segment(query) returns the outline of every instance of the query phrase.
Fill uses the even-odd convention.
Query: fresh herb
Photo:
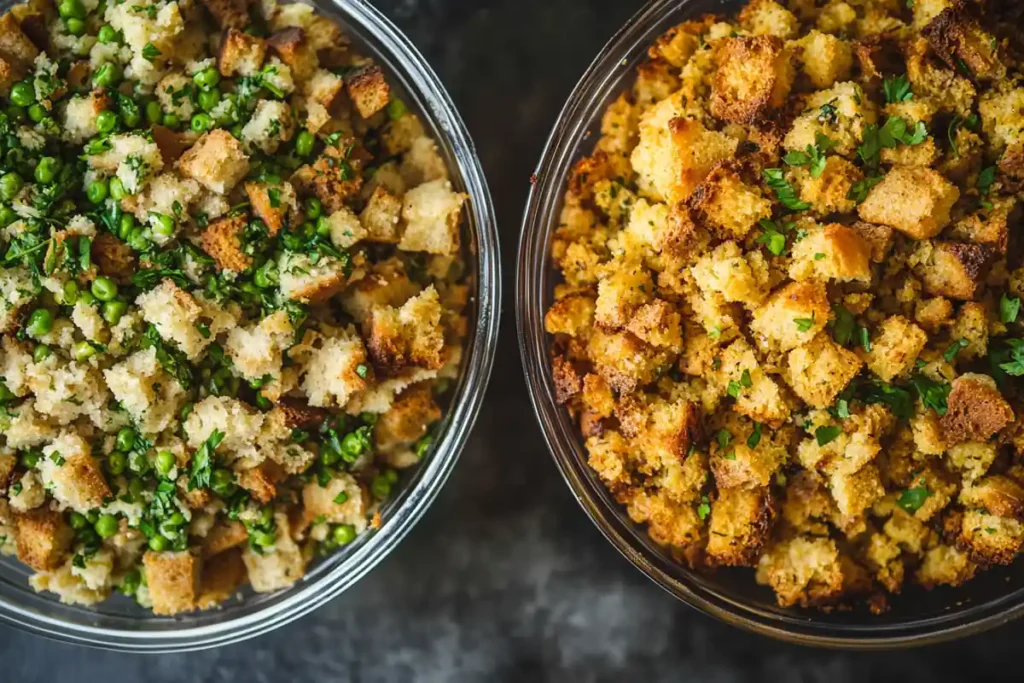
[[[821,426],[815,429],[815,436],[818,446],[824,446],[838,438],[842,432],[842,428],[837,426]]]
[[[341,491],[333,500],[334,503],[339,505],[343,504],[348,501],[349,497],[347,492]]]
[[[762,434],[762,423],[755,421],[752,434],[748,437],[747,446],[751,449],[755,449],[759,444]]]
[[[980,195],[984,196],[988,194],[995,180],[995,176],[996,166],[989,166],[979,172],[976,183],[976,187]],[[992,204],[986,200],[983,199],[979,202],[983,209],[992,209]]]
[[[919,121],[912,126],[903,118],[899,116],[890,116],[881,127],[874,124],[868,125],[864,131],[862,144],[857,148],[858,154],[865,165],[871,168],[877,167],[881,149],[896,149],[900,143],[909,146],[920,144],[927,138],[928,132],[924,123]]]
[[[193,372],[184,353],[164,342],[155,326],[149,325],[143,336],[141,344],[142,349],[155,348],[157,360],[165,371],[170,375],[186,390],[190,389],[193,383]]]
[[[144,59],[152,63],[156,58],[162,55],[161,51],[150,42],[143,47],[141,54]]]
[[[225,433],[215,429],[194,454],[190,464],[190,473],[188,485],[189,490],[206,489],[210,487],[213,468],[213,457],[216,449],[225,437]]]
[[[788,209],[792,211],[802,211],[810,208],[810,204],[799,200],[794,189],[790,183],[785,179],[783,170],[780,168],[763,169],[762,175],[769,188],[773,190],[778,200]]]
[[[697,515],[702,521],[706,519],[709,515],[711,511],[710,501],[706,495],[701,497],[701,500],[697,508]]]
[[[991,359],[998,368],[1007,374],[1013,376],[1020,376],[1024,375],[1024,339],[1007,338],[1002,340],[1009,349],[1000,349],[990,355]]]
[[[894,415],[899,418],[911,418],[914,413],[914,404],[910,392],[903,388],[878,382],[865,382],[859,387],[862,400],[868,404],[881,404],[887,406]]]
[[[794,226],[793,223],[784,221],[780,224],[768,219],[760,219],[759,224],[763,230],[762,234],[755,239],[756,243],[764,244],[771,253],[776,256],[781,256],[786,250],[787,239],[786,234],[791,231]]]
[[[947,401],[951,388],[949,384],[938,382],[920,373],[916,373],[910,377],[910,382],[916,391],[926,409],[932,409],[940,416],[945,415],[948,409]]]
[[[786,164],[792,166],[807,166],[812,178],[820,178],[826,166],[826,153],[835,147],[836,143],[819,131],[815,136],[815,144],[806,146],[805,151],[790,151],[783,159]]]
[[[369,370],[368,366],[364,364],[359,364],[356,368],[356,374],[360,377],[364,379],[368,377]]]
[[[811,318],[797,318],[793,320],[800,332],[804,332],[809,331],[814,324],[814,313],[812,312]]]
[[[928,497],[931,495],[927,488],[922,484],[921,486],[907,489],[900,496],[896,501],[898,506],[906,512],[912,514],[922,507]]]
[[[943,357],[948,363],[952,363],[961,349],[966,347],[969,342],[965,339],[962,338],[954,342],[943,352]]]
[[[840,304],[834,304],[833,307],[834,318],[832,322],[832,334],[834,341],[842,346],[846,346],[852,341],[855,327],[855,319],[852,313]]]
[[[870,333],[868,329],[862,325],[857,328],[859,342],[865,352],[870,353],[872,349],[872,345],[870,339]]]
[[[1020,298],[1009,296],[1004,293],[1000,299],[999,308],[1001,322],[1006,323],[1011,323],[1015,322],[1018,316],[1021,304]]]
[[[878,175],[867,176],[853,184],[847,195],[846,199],[854,201],[858,204],[862,203],[866,199],[872,188],[880,182],[884,176]]]
[[[904,102],[913,98],[913,94],[910,83],[905,75],[901,75],[893,78],[885,78],[883,82],[883,86],[886,102],[888,104]]]
[[[720,450],[724,450],[728,446],[732,439],[731,433],[727,430],[723,428],[718,431],[716,435],[716,439]]]

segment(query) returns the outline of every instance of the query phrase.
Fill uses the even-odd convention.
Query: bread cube
[[[727,302],[740,302],[752,308],[761,303],[768,294],[769,284],[769,276],[767,264],[759,250],[744,253],[736,243],[729,241],[721,244],[711,253],[699,259],[692,269],[693,278],[704,293],[719,293]]]
[[[370,356],[376,365],[391,372],[396,372],[407,366],[414,366],[440,370],[443,364],[442,351],[444,344],[443,330],[441,326],[442,307],[436,290],[432,285],[419,294],[411,298],[399,308],[384,305],[374,310],[370,318],[368,346]]]
[[[797,168],[792,171],[794,181],[798,187],[800,200],[811,205],[811,211],[820,216],[827,216],[834,213],[850,213],[856,206],[856,202],[848,197],[855,183],[863,180],[863,174],[853,163],[837,155],[831,155],[826,158],[825,168],[819,177],[814,179],[805,168]]]
[[[912,268],[915,275],[921,279],[925,291],[932,295],[961,300],[971,300],[977,296],[993,253],[991,247],[960,242],[938,241],[934,242],[921,242],[913,256]]]
[[[782,106],[792,86],[794,71],[791,58],[782,39],[774,36],[760,35],[727,38],[719,48],[716,57],[717,67],[712,84],[710,107],[711,113],[718,118],[735,123],[750,123],[767,115],[770,110]]]
[[[237,472],[237,482],[240,487],[248,492],[253,499],[262,504],[267,504],[271,502],[277,493],[276,487],[288,474],[274,461],[266,460],[255,467]]]
[[[762,347],[787,351],[809,342],[825,327],[831,314],[831,309],[824,284],[816,281],[791,282],[773,293],[766,302],[755,310],[750,326],[751,331],[756,335],[755,339]]]
[[[55,499],[75,511],[84,512],[100,507],[106,498],[111,497],[111,491],[105,479],[98,461],[91,454],[89,445],[81,436],[67,431],[43,449],[44,458],[39,460],[39,471],[44,483]]]
[[[682,316],[672,305],[660,298],[638,307],[633,313],[626,325],[626,329],[643,342],[653,347],[676,351],[680,350],[682,346]]]
[[[348,141],[342,138],[336,145],[330,145],[325,148],[324,152],[313,164],[300,167],[291,178],[291,182],[301,194],[314,194],[321,202],[326,213],[331,214],[342,209],[347,201],[359,194],[363,181],[358,171],[357,166],[346,152]]]
[[[921,35],[925,37],[937,55],[952,69],[965,69],[973,79],[997,81],[1005,77],[1007,68],[1000,62],[998,52],[998,42],[994,36],[984,31],[963,5],[958,5],[945,8],[921,29]]]
[[[390,244],[398,244],[401,240],[400,229],[403,207],[403,200],[390,192],[382,186],[377,186],[359,217],[359,221],[366,233],[368,241]]]
[[[227,194],[245,177],[249,169],[248,158],[238,141],[229,133],[222,129],[216,129],[203,135],[189,150],[184,153],[179,161],[179,168],[184,175],[195,180],[213,192],[220,194]]]
[[[923,559],[915,575],[916,580],[928,590],[940,585],[959,586],[970,580],[978,570],[978,566],[970,559],[967,552],[962,551],[951,545],[940,544],[925,551]]]
[[[262,67],[267,51],[267,43],[263,38],[256,36],[251,36],[236,28],[229,27],[225,32],[221,40],[217,62],[218,70],[223,77],[230,78],[238,75],[246,77],[254,76]]]
[[[351,275],[351,269],[348,263],[331,256],[322,255],[314,262],[308,254],[295,252],[283,252],[278,262],[279,284],[282,295],[296,301],[313,304],[325,302],[344,289]]]
[[[950,445],[966,441],[986,441],[1014,420],[1014,413],[1010,405],[1002,395],[991,376],[975,373],[967,373],[954,380],[947,401],[948,408],[946,414],[941,417],[940,423],[944,437]]]
[[[364,119],[368,119],[386,107],[390,100],[390,88],[380,67],[376,65],[367,65],[347,75],[344,79],[347,93],[355,105],[356,109]]]
[[[322,346],[318,349],[314,348],[302,365],[303,376],[301,387],[307,396],[311,406],[318,407],[344,406],[352,396],[368,386],[367,380],[372,377],[366,350],[361,339],[353,333],[346,333],[341,335],[323,339]]]
[[[459,247],[459,235],[460,213],[463,203],[468,199],[468,195],[452,191],[450,181],[438,179],[423,184],[408,191],[403,199],[402,216],[406,224],[405,230],[398,245],[399,249],[405,251],[421,251],[434,254],[455,254]]]
[[[840,38],[814,29],[795,42],[803,49],[801,60],[804,72],[813,86],[820,89],[829,88],[837,82],[847,80],[851,74],[853,63],[853,54],[849,42]]]
[[[816,336],[812,341],[789,352],[787,360],[787,380],[794,392],[803,400],[814,407],[823,409],[830,406],[836,397],[859,372],[863,363],[856,354],[836,344],[823,332]]]
[[[759,584],[771,586],[781,607],[789,607],[798,604],[804,608],[829,603],[839,598],[844,593],[844,568],[834,541],[826,537],[798,536],[774,543],[761,555],[757,566],[756,579]]]
[[[746,184],[735,170],[726,165],[718,165],[694,191],[688,199],[688,205],[695,212],[722,237],[728,239],[741,239],[747,235],[761,219],[771,218],[771,201],[763,195],[759,187]]]
[[[300,548],[292,537],[287,516],[278,512],[275,516],[276,539],[273,547],[259,553],[248,547],[244,549],[242,557],[248,573],[248,577],[254,591],[259,593],[275,591],[293,584],[305,574],[306,560]]]
[[[47,507],[40,507],[30,511],[12,514],[18,560],[37,571],[48,571],[56,569],[62,564],[74,538],[74,532],[66,523],[62,514]]]
[[[222,452],[231,452],[251,446],[256,443],[265,419],[263,414],[255,411],[245,403],[229,397],[208,396],[196,404],[184,422],[183,427],[188,446],[193,449],[199,449],[216,430],[224,434],[218,448]]]
[[[833,143],[833,153],[849,158],[854,156],[868,126],[876,123],[879,114],[872,100],[865,95],[859,85],[850,81],[841,81],[830,88],[813,93],[807,97],[803,111],[793,122],[783,141],[783,147],[789,151],[803,151],[809,146],[815,146],[818,136],[823,135]]]
[[[766,488],[754,489],[726,488],[721,489],[711,508],[708,543],[706,550],[710,564],[729,566],[756,566],[758,558],[770,533],[776,513],[770,490]]]
[[[798,281],[817,280],[821,281],[836,280],[840,282],[858,280],[867,282],[871,278],[870,262],[871,248],[858,231],[838,223],[833,223],[820,228],[809,229],[807,236],[795,243],[791,251],[792,259],[789,270],[790,277]]]
[[[235,327],[229,331],[223,347],[232,362],[232,369],[245,379],[253,381],[268,377],[280,377],[283,353],[292,343],[295,331],[286,311],[280,310],[247,327]]]
[[[898,376],[905,376],[914,368],[916,360],[928,341],[928,335],[920,328],[902,316],[887,317],[873,332],[870,351],[859,350],[858,354],[864,359],[869,369],[882,380],[888,382]]]
[[[931,168],[896,166],[870,192],[858,210],[861,220],[888,225],[915,239],[921,240],[933,237],[950,221],[950,210],[959,197],[959,189]]]
[[[252,258],[243,251],[241,243],[241,235],[248,221],[244,214],[232,217],[223,218],[209,224],[201,235],[201,246],[206,253],[213,258],[216,266],[221,271],[232,271],[241,272],[247,270],[252,265]]]
[[[146,551],[142,560],[154,614],[161,615],[171,615],[195,609],[199,587],[201,564],[199,558],[187,551],[167,552]]]
[[[214,525],[202,540],[202,557],[211,557],[241,545],[248,541],[248,532],[242,522],[225,519]]]
[[[550,334],[562,334],[574,337],[587,338],[594,323],[595,313],[595,301],[593,297],[581,294],[568,296],[559,299],[550,307],[545,315],[545,330]]]
[[[247,0],[200,0],[209,12],[221,29],[233,29],[243,30],[250,24],[249,9],[249,4]]]
[[[173,341],[190,360],[196,359],[218,334],[234,326],[237,322],[237,313],[228,308],[221,308],[201,296],[195,296],[181,289],[170,280],[164,280],[155,288],[138,296],[136,301],[146,322],[154,325],[162,338]],[[205,325],[204,332],[199,329],[200,323]]]
[[[732,342],[722,353],[718,381],[723,387],[728,386],[732,387],[735,401],[734,410],[756,421],[765,423],[777,428],[789,418],[790,408],[779,386],[761,367],[752,348],[743,337]]]
[[[839,512],[843,517],[852,518],[857,517],[885,495],[885,489],[881,481],[878,469],[872,462],[852,473],[841,470],[837,470],[831,474],[829,481],[829,487]]]
[[[319,518],[330,524],[351,524],[359,532],[366,529],[372,501],[370,493],[346,472],[333,477],[325,487],[314,481],[305,485],[302,490],[304,522],[308,524]]]
[[[305,30],[298,27],[290,27],[274,32],[267,40],[267,45],[270,51],[289,67],[296,81],[301,82],[308,80],[318,69],[319,63],[316,50],[306,38]]]
[[[13,13],[8,12],[0,16],[0,56],[14,69],[23,72],[31,70],[31,66],[40,53],[39,49],[24,32],[21,25]]]
[[[284,228],[297,223],[299,214],[296,193],[291,183],[285,181],[276,186],[261,182],[251,181],[244,185],[252,210],[266,225],[270,236],[275,236]],[[242,220],[244,226],[244,216],[240,216]]]
[[[612,388],[621,393],[628,393],[654,380],[660,369],[667,359],[663,354],[645,344],[628,332],[610,333],[603,332],[598,326],[592,333],[587,344],[587,353],[597,372]]]

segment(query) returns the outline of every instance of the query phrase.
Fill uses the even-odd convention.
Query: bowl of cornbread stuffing
[[[1016,560],[1024,542],[1024,335],[1021,201],[1024,196],[1024,79],[1020,8],[1015,3],[942,0],[753,0],[747,3],[652,2],[605,47],[566,105],[537,171],[521,242],[517,296],[521,345],[535,408],[558,465],[580,502],[609,539],[635,564],[674,596],[736,625],[800,642],[864,647],[916,644],[978,630],[1016,617],[1024,603]]]
[[[154,651],[210,646],[254,635],[294,619],[344,590],[389,552],[428,506],[453,466],[478,410],[490,367],[496,334],[497,248],[489,196],[467,134],[437,79],[405,38],[373,9],[358,2],[344,9],[240,0],[33,0],[0,14],[0,519],[0,619],[47,635],[106,647]]]

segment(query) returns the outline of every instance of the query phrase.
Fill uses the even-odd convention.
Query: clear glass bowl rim
[[[60,605],[53,596],[37,597],[0,574],[0,622],[51,639],[118,651],[153,653],[191,651],[239,642],[268,632],[300,618],[345,591],[383,560],[422,517],[449,477],[468,438],[482,404],[496,353],[501,303],[500,254],[494,206],[473,141],[441,81],[419,51],[397,27],[366,0],[302,0],[342,22],[354,40],[365,44],[393,83],[397,80],[412,101],[410,108],[424,114],[453,173],[452,182],[468,193],[471,272],[475,281],[470,337],[464,351],[460,379],[429,459],[414,470],[409,484],[387,505],[381,529],[361,537],[346,551],[325,559],[316,569],[314,577],[268,598],[264,605],[245,609],[245,603],[225,610],[225,618],[191,627],[189,615],[172,622],[159,618],[132,619],[116,617],[126,628],[108,628],[66,620],[50,613],[81,609]],[[0,0],[0,14],[20,3],[15,0]],[[10,595],[22,598],[27,604],[15,604]],[[242,612],[237,616],[228,616],[227,611]],[[160,629],[145,628],[159,623]]]
[[[739,0],[650,0],[606,43],[583,75],[563,107],[544,148],[530,187],[520,238],[516,274],[516,314],[520,351],[530,398],[542,432],[558,468],[577,501],[608,541],[648,578],[677,599],[716,618],[749,631],[797,644],[855,649],[885,649],[932,644],[984,631],[1018,618],[1024,611],[1024,590],[1018,589],[955,613],[883,623],[864,621],[845,623],[822,619],[810,611],[781,613],[726,594],[710,579],[685,570],[658,551],[642,529],[632,523],[586,465],[586,456],[576,428],[565,409],[555,402],[546,335],[543,322],[555,276],[547,253],[551,235],[556,226],[568,171],[577,158],[589,152],[589,141],[606,103],[621,90],[622,82],[646,54],[647,45],[671,26],[704,13],[721,13],[739,8]]]

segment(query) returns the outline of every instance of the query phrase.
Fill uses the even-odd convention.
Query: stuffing
[[[229,328],[237,322],[235,316],[228,310],[217,307],[200,296],[193,296],[176,285],[170,280],[164,280],[160,285],[146,293],[140,294],[136,301],[145,321],[153,325],[162,338],[172,341],[190,359],[196,359],[220,332]]]
[[[468,199],[467,195],[453,191],[450,182],[439,179],[425,183],[410,190],[404,195],[401,215],[405,225],[405,229],[398,244],[398,248],[405,251],[419,251],[435,254],[454,254],[459,248],[459,233],[460,213],[463,203]]]
[[[253,211],[266,225],[270,236],[275,236],[283,229],[290,227],[293,223],[297,223],[298,209],[296,193],[292,185],[286,181],[278,185],[272,185],[255,181],[243,184]]]
[[[869,280],[871,276],[870,265],[871,248],[859,231],[837,223],[832,223],[820,228],[815,227],[809,230],[807,236],[797,242],[792,249],[792,259],[789,269],[789,276],[797,281],[816,280],[836,280],[841,282],[856,280]]]
[[[128,133],[113,135],[108,138],[109,150],[88,157],[88,163],[91,168],[103,174],[116,176],[122,183],[127,193],[133,195],[139,192],[145,182],[164,167],[163,158],[157,144],[140,135]]]
[[[215,431],[225,434],[219,446],[226,451],[237,451],[256,442],[265,418],[262,413],[257,412],[243,402],[227,397],[208,396],[193,407],[183,425],[187,443],[193,449],[199,448]]]
[[[238,140],[222,129],[218,129],[204,134],[179,160],[179,170],[186,176],[195,180],[214,193],[223,194],[230,192],[249,171],[249,161]]]
[[[344,406],[352,396],[366,388],[371,371],[366,348],[359,337],[350,333],[319,339],[312,333],[307,333],[307,338],[290,352],[292,357],[302,356],[301,365],[303,376],[301,387],[308,398],[311,406],[319,407]]]
[[[430,285],[426,290],[405,302],[401,307],[383,306],[373,310],[369,320],[369,338],[367,346],[369,356],[377,367],[392,373],[397,372],[407,366],[417,366],[429,369],[439,369],[443,364],[441,353],[444,343],[441,322],[442,309],[437,291]]]
[[[144,567],[147,584],[154,614],[169,615],[194,610],[199,587],[201,560],[188,551],[164,552],[147,551],[143,557],[142,563]]]
[[[38,508],[32,511],[13,514],[13,526],[19,561],[38,571],[54,570],[61,565],[74,537],[74,533],[70,526],[65,522],[62,514],[48,508]]]
[[[848,213],[857,205],[851,195],[854,186],[863,180],[863,174],[853,163],[839,156],[828,156],[822,173],[816,178],[802,168],[798,168],[794,173],[799,189],[800,200],[811,205],[811,211],[820,216],[828,216],[835,213]]]
[[[222,271],[235,271],[240,272],[248,269],[252,262],[251,257],[242,250],[241,236],[247,222],[245,216],[236,216],[221,219],[210,223],[203,232],[200,239],[203,249],[214,261],[218,269]]]
[[[785,101],[789,93],[794,76],[792,59],[785,47],[784,41],[777,37],[765,35],[728,38],[716,53],[717,68],[712,84],[710,111],[716,117],[734,123],[750,123],[767,115],[770,110],[779,108]]]
[[[715,379],[722,385],[728,387],[727,391],[735,400],[734,410],[754,420],[778,427],[788,419],[790,410],[780,385],[766,373],[759,363],[753,348],[742,337],[728,345],[721,354],[719,374]]]
[[[266,154],[274,154],[282,143],[290,140],[296,130],[290,107],[282,101],[261,100],[249,121],[241,129],[241,141],[250,150],[259,150]],[[241,160],[236,151],[229,151],[221,163],[227,165],[236,163],[241,164]],[[238,178],[227,181],[232,184],[237,183]],[[219,151],[223,158],[225,151]],[[213,186],[207,185],[211,190],[215,190]]]
[[[756,251],[745,254],[735,242],[723,242],[710,254],[697,261],[692,270],[694,279],[703,292],[719,294],[727,302],[740,302],[753,309],[767,297],[769,282],[768,267],[761,253]]]
[[[238,75],[248,77],[254,76],[262,67],[267,51],[267,43],[261,37],[251,36],[236,28],[230,26],[225,32],[221,41],[217,61],[218,70],[222,76],[228,78]]]
[[[328,145],[321,156],[316,159],[313,164],[300,167],[289,180],[300,194],[315,194],[322,204],[324,210],[330,214],[342,209],[350,199],[358,194],[363,184],[362,176],[359,172],[359,163],[351,157],[344,138],[335,144]]]
[[[864,95],[860,85],[850,81],[842,81],[829,88],[809,94],[803,106],[803,113],[796,117],[781,143],[786,150],[802,152],[817,145],[820,135],[828,138],[835,153],[848,158],[854,157],[868,127],[876,123],[878,114],[876,105]]]
[[[213,17],[219,27],[223,29],[233,29],[244,30],[250,22],[249,11],[249,3],[245,0],[200,0]]]
[[[768,585],[774,590],[780,606],[787,607],[798,604],[804,607],[832,602],[842,595],[844,587],[844,567],[834,541],[827,538],[800,535],[771,545],[758,561],[756,576],[758,584]]]
[[[786,375],[788,384],[799,397],[813,407],[823,408],[830,407],[835,398],[859,372],[863,362],[856,354],[834,343],[826,333],[821,333],[809,342],[790,351],[787,358]]]
[[[994,380],[986,374],[968,373],[954,379],[947,401],[948,410],[941,418],[940,423],[944,437],[950,445],[966,441],[985,441],[1014,420],[1014,413],[1010,405],[1000,392]]]
[[[331,256],[317,256],[315,262],[309,254],[295,252],[283,252],[278,262],[279,284],[282,295],[292,300],[304,303],[320,303],[326,301],[342,290],[348,282],[351,274],[349,264]]]
[[[906,376],[915,366],[915,362],[927,343],[928,337],[926,332],[902,316],[891,316],[883,321],[873,332],[871,339],[871,347],[869,351],[859,350],[859,354],[864,360],[869,370],[886,382],[898,376]]]
[[[849,78],[853,64],[853,52],[849,42],[832,35],[816,30],[812,30],[796,42],[802,50],[800,59],[804,73],[815,88],[826,89],[841,81],[845,81]]]
[[[393,194],[383,187],[378,186],[373,192],[363,210],[359,216],[355,234],[358,234],[360,227],[369,241],[392,244],[401,242],[400,227],[404,205],[403,199]],[[332,239],[334,235],[333,222],[332,223]]]
[[[750,328],[758,345],[764,348],[788,351],[812,340],[828,324],[831,310],[824,284],[815,281],[791,282],[775,291],[766,302],[755,310],[750,324]]]
[[[348,74],[345,79],[346,91],[353,102],[358,112],[363,118],[368,119],[386,106],[390,100],[390,89],[379,66],[374,65],[361,68]]]
[[[991,249],[984,246],[960,242],[942,241],[923,241],[918,243],[916,251],[911,256],[910,264],[914,273],[921,281],[925,291],[934,296],[941,296],[958,300],[970,300],[976,297],[992,256]]]
[[[756,566],[761,550],[767,539],[772,522],[776,514],[770,491],[766,489],[755,489],[727,488],[721,489],[711,508],[709,539],[706,550],[710,562],[717,565],[736,566]]]
[[[286,312],[280,310],[249,327],[236,327],[229,331],[223,348],[232,361],[232,368],[242,377],[251,381],[259,380],[267,377],[274,378],[281,376],[283,354],[293,341],[295,331]]]
[[[721,164],[695,189],[688,201],[689,206],[713,229],[728,239],[742,239],[760,220],[770,218],[771,214],[771,202],[763,196],[759,187],[745,184],[736,172]]]
[[[105,499],[111,495],[111,491],[101,471],[98,461],[92,456],[90,447],[84,439],[76,434],[66,432],[62,434],[49,445],[42,449],[43,457],[39,462],[40,475],[47,489],[58,503],[75,511],[84,512],[101,506]]]
[[[288,518],[279,512],[275,517],[276,537],[272,548],[259,553],[247,547],[243,552],[242,558],[245,564],[252,587],[256,592],[271,592],[291,585],[305,574],[306,561],[300,548],[290,534]]]
[[[999,58],[996,38],[982,29],[963,5],[946,7],[921,28],[921,33],[928,41],[934,51],[946,64],[950,69],[966,71],[974,80],[999,80],[1006,76],[1006,69]]]
[[[949,223],[951,207],[955,204],[960,194],[956,186],[931,168],[897,166],[890,171],[869,193],[858,209],[858,215],[866,222],[887,225],[917,240],[929,239],[937,234]]]

